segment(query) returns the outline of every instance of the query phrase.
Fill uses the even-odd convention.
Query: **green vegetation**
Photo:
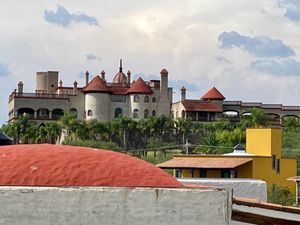
[[[250,114],[243,116],[239,123],[232,123],[225,119],[215,122],[205,123],[193,122],[189,119],[180,119],[174,120],[165,116],[157,117],[153,117],[137,121],[132,119],[121,116],[109,122],[101,122],[97,120],[78,120],[74,114],[66,114],[57,121],[44,124],[38,126],[30,120],[29,115],[23,115],[13,122],[2,126],[0,130],[13,139],[15,144],[24,143],[56,143],[61,136],[65,136],[63,144],[71,145],[84,146],[126,152],[132,155],[135,155],[153,164],[156,164],[171,159],[174,154],[183,153],[187,152],[184,146],[188,141],[192,146],[188,152],[197,153],[222,154],[232,151],[233,146],[240,144],[245,144],[246,127],[262,127],[269,126],[270,122],[263,110],[257,109],[252,109]],[[298,159],[298,174],[300,174],[300,130],[298,118],[293,117],[287,117],[282,120],[283,127],[282,144],[284,157],[294,157]],[[286,188],[274,186],[269,192],[269,202],[292,205],[292,196]]]
[[[295,200],[295,198],[294,196],[287,187],[273,185],[269,188],[268,193],[268,202],[269,202],[282,205],[286,205],[290,206],[294,204]]]

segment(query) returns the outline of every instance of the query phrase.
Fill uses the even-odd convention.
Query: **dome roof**
[[[127,83],[127,76],[121,71],[119,72],[115,75],[115,76],[113,80],[113,83],[117,83],[119,84],[123,83]]]
[[[127,92],[127,94],[152,94],[153,92],[149,86],[149,84],[148,86],[140,76],[136,81],[133,82],[131,86]]]
[[[203,100],[225,100],[225,97],[216,89],[218,88],[213,87],[200,98]]]
[[[99,92],[101,93],[110,92],[110,91],[105,82],[101,79],[99,75],[95,76],[97,77],[94,77],[84,89],[83,91],[86,93],[89,92]]]
[[[142,160],[123,154],[111,151],[94,149],[85,147],[43,144],[37,144],[31,145],[10,145],[0,147],[0,185],[33,186],[93,186],[128,187],[184,187],[175,178],[156,167]]]

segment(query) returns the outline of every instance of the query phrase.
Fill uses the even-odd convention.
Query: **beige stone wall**
[[[102,121],[108,121],[110,117],[110,101],[109,94],[105,93],[87,93],[85,96],[85,109],[88,114],[89,109],[90,110],[92,110],[92,116],[86,116],[86,119],[98,119]]]
[[[70,111],[73,107],[74,108],[77,110],[77,118],[80,119],[84,119],[85,117],[85,97],[84,93],[80,92],[77,93],[79,94],[72,96],[70,96]]]
[[[185,109],[181,102],[175,102],[177,103],[173,103],[172,106],[171,110],[173,113],[175,119],[178,118],[182,118],[182,111],[185,110]]]

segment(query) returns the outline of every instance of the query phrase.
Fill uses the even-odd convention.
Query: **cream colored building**
[[[162,116],[160,115],[170,116],[172,100],[172,88],[168,86],[168,72],[165,68],[161,70],[161,80],[156,80],[144,81],[141,77],[131,82],[131,72],[129,71],[124,75],[121,60],[119,71],[114,77],[112,82],[108,82],[104,70],[101,75],[97,75],[91,80],[89,80],[89,72],[85,73],[85,85],[78,88],[78,84],[75,80],[73,87],[69,87],[63,86],[62,80],[58,81],[59,77],[57,71],[39,72],[36,73],[36,88],[35,93],[25,93],[23,89],[23,82],[19,81],[18,86],[9,97],[9,122],[26,113],[35,121],[39,124],[60,118],[66,112],[76,114],[78,119],[97,119],[101,121],[109,121],[122,115],[136,119],[142,119],[154,116]]]

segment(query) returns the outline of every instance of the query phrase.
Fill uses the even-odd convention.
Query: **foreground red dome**
[[[43,144],[37,145],[13,145],[0,147],[0,185],[33,186],[98,186],[121,187],[184,187],[179,182],[170,175],[158,168],[142,160],[123,154],[111,151],[94,149],[85,147]]]

